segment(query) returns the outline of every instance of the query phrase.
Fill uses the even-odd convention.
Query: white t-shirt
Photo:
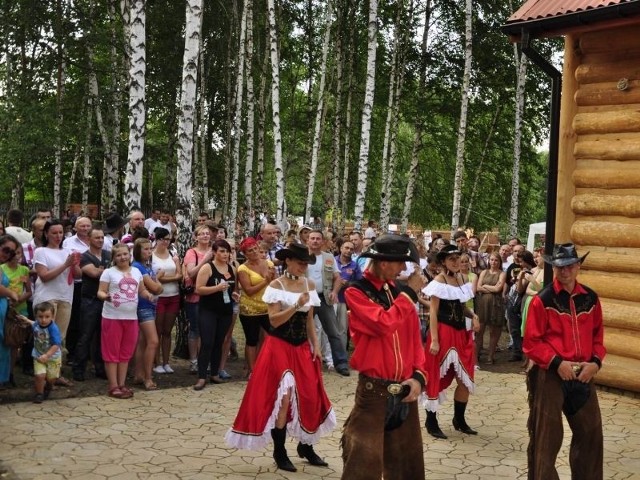
[[[364,236],[365,240],[366,239],[374,238],[376,236],[376,232],[375,231],[372,227],[368,227],[365,231]]]
[[[129,272],[123,272],[115,267],[110,267],[101,274],[100,282],[109,282],[108,292],[111,298],[110,302],[104,301],[102,315],[105,319],[115,320],[137,320],[138,292],[138,288],[139,284],[143,279],[141,272],[135,268],[130,268]]]
[[[167,276],[172,276],[176,275],[176,266],[172,257],[170,255],[167,259],[163,259],[153,254],[152,257],[152,270],[157,274],[158,270],[163,270]],[[165,297],[171,297],[179,294],[179,286],[177,281],[172,282],[163,283],[163,292],[158,296]]]
[[[44,282],[38,277],[35,284],[35,290],[33,296],[33,304],[34,306],[44,301],[57,300],[71,303],[73,299],[74,284],[73,277],[69,283],[70,268],[68,267],[64,271],[54,278],[47,282]],[[35,248],[33,262],[34,267],[39,264],[44,266],[49,270],[54,269],[65,263],[66,260],[72,252],[66,248],[56,249],[46,247]]]
[[[146,219],[144,223],[144,227],[147,229],[150,234],[152,234],[156,227],[161,226],[159,220],[155,220],[151,217]]]
[[[310,279],[314,282],[316,290],[319,294],[323,292],[323,277],[322,272],[324,263],[322,254],[318,254],[316,257],[316,263],[308,265],[307,276]],[[334,257],[331,256],[334,266],[334,272],[339,272],[340,270],[336,261]],[[330,289],[332,286],[329,286]]]

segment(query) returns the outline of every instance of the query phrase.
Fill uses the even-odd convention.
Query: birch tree
[[[244,192],[244,225],[247,232],[252,232],[254,227],[253,201],[252,203],[253,193],[252,189],[253,181],[254,144],[255,142],[255,109],[254,76],[253,62],[254,54],[253,21],[254,12],[253,9],[253,0],[246,0],[247,6],[246,29],[246,60],[247,116],[246,143],[245,177]]]
[[[418,175],[420,152],[423,146],[423,138],[425,126],[424,118],[418,114],[415,121],[414,128],[414,136],[404,204],[401,222],[401,231],[406,233],[408,226],[408,221],[412,206],[415,187]],[[429,31],[431,22],[432,8],[432,0],[427,0],[425,8],[425,14],[424,27],[421,44],[420,66],[419,73],[419,92],[426,95],[427,73],[427,69],[429,54]]]
[[[313,141],[312,145],[311,158],[308,181],[308,188],[305,212],[305,221],[311,221],[311,213],[318,162],[321,139],[323,112],[324,108],[326,75],[327,67],[327,61],[331,32],[332,17],[333,17],[332,1],[328,0],[327,5],[325,26],[320,73],[320,80],[318,90],[318,103],[316,111]]]
[[[90,179],[90,173],[91,157],[90,153],[91,145],[92,120],[93,116],[92,111],[92,98],[87,98],[86,119],[86,127],[84,143],[83,160],[83,176],[81,201],[82,203],[82,210],[86,215],[88,212],[89,189]]]
[[[332,157],[332,201],[330,206],[333,212],[333,218],[334,226],[337,226],[343,216],[339,213],[340,185],[340,168],[341,142],[343,91],[343,74],[345,59],[345,50],[343,46],[342,37],[340,33],[343,31],[344,19],[340,9],[336,9],[337,17],[338,33],[336,36],[336,76],[335,111],[333,128]]]
[[[465,5],[465,58],[461,98],[461,111],[459,123],[456,153],[456,162],[454,182],[452,222],[451,221],[452,234],[457,230],[459,226],[461,195],[464,170],[464,162],[469,95],[470,77],[472,65],[472,0],[466,0]]]
[[[125,204],[128,211],[141,206],[141,196],[143,181],[143,166],[146,130],[146,105],[145,100],[146,78],[146,29],[145,0],[132,0],[130,7],[129,50],[129,138],[125,185]]]
[[[516,92],[515,118],[514,133],[513,162],[513,167],[511,193],[511,204],[509,218],[509,236],[517,236],[517,230],[519,210],[519,180],[521,153],[522,133],[522,120],[524,111],[525,99],[525,89],[527,65],[527,59],[525,55],[518,52],[517,45],[514,44],[514,54],[518,70]]]
[[[389,91],[388,95],[387,116],[385,124],[385,130],[382,155],[382,183],[380,217],[380,226],[383,231],[387,230],[390,218],[392,181],[395,175],[396,144],[397,134],[397,124],[399,108],[400,95],[402,87],[402,73],[404,69],[404,64],[403,56],[400,51],[403,47],[402,20],[404,2],[400,0],[397,4],[394,38],[393,42]]]
[[[240,160],[240,149],[242,136],[242,113],[244,90],[245,52],[246,47],[245,44],[248,3],[246,0],[245,2],[240,24],[240,35],[238,53],[236,84],[236,108],[234,117],[233,132],[232,166],[231,189],[231,195],[229,203],[229,216],[228,220],[230,228],[234,229],[237,218],[239,168]]]
[[[56,96],[57,126],[55,153],[54,180],[53,193],[53,207],[54,215],[61,217],[61,212],[62,194],[61,187],[63,158],[62,157],[63,144],[62,131],[64,125],[63,104],[65,93],[65,88],[67,69],[64,41],[65,36],[62,25],[64,17],[66,19],[66,0],[57,0],[56,5],[56,36],[58,37],[57,48],[57,92]]]
[[[196,94],[198,71],[199,51],[202,22],[202,10],[203,0],[187,0],[186,6],[185,43],[182,75],[180,105],[180,115],[178,129],[178,137],[177,158],[178,156],[176,195],[176,218],[179,234],[179,244],[184,248],[190,244],[192,213],[190,208],[192,192],[192,166],[194,138],[194,126],[196,106]]]
[[[355,224],[354,227],[357,231],[362,228],[368,173],[371,120],[374,100],[375,86],[376,61],[377,39],[377,14],[378,0],[370,0],[369,4],[367,62],[367,68],[365,92],[364,104],[362,114],[362,120],[358,172],[356,199],[354,215]]]
[[[286,219],[286,208],[284,194],[284,177],[282,151],[282,142],[280,122],[280,83],[278,43],[276,25],[275,0],[268,0],[267,2],[269,25],[270,52],[272,76],[271,85],[271,93],[273,124],[274,166],[276,181],[276,221],[284,230]]]

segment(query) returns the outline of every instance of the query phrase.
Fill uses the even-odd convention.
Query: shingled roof
[[[623,18],[640,15],[640,0],[527,0],[507,21],[502,28],[505,33],[516,35],[520,33],[522,29],[528,30],[533,36],[553,36],[554,32],[558,34],[563,29],[570,27],[590,24],[603,21]]]

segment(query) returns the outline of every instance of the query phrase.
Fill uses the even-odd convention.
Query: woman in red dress
[[[426,358],[425,367],[429,380],[426,387],[428,399],[426,405],[427,414],[426,427],[429,434],[436,438],[447,438],[438,425],[436,413],[440,405],[446,398],[445,392],[455,377],[457,384],[454,395],[454,412],[453,425],[455,429],[467,434],[478,434],[467,425],[464,415],[469,396],[474,390],[474,372],[475,360],[473,334],[467,327],[466,317],[472,318],[472,329],[477,332],[479,328],[478,316],[464,304],[473,297],[472,285],[465,280],[460,272],[460,252],[455,245],[447,245],[437,253],[437,260],[442,266],[441,272],[423,289],[423,293],[430,297],[430,319],[429,332],[426,343]]]
[[[287,432],[298,441],[297,454],[317,466],[328,466],[315,452],[312,445],[322,436],[331,432],[336,424],[336,417],[323,386],[321,371],[321,354],[313,320],[313,306],[320,306],[320,301],[313,283],[304,276],[309,262],[316,260],[308,252],[308,248],[299,243],[294,243],[274,254],[286,267],[284,275],[272,281],[265,291],[263,301],[268,304],[270,327],[267,337],[257,359],[234,424],[224,438],[228,445],[239,449],[257,450],[267,446],[270,436],[274,442],[274,458],[279,469],[297,471],[289,458],[284,445]]]

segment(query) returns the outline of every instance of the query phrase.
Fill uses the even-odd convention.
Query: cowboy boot
[[[274,451],[273,456],[278,468],[287,471],[294,472],[298,471],[289,458],[285,447],[286,427],[281,428],[273,428],[271,431],[271,435],[274,442]]]
[[[306,458],[308,462],[312,465],[317,466],[321,466],[325,467],[328,466],[328,463],[318,456],[314,450],[312,445],[306,444],[299,442],[297,448],[297,452],[300,458]]]
[[[469,435],[477,435],[478,432],[472,429],[467,425],[465,418],[465,413],[467,402],[454,401],[454,411],[453,426],[456,430]]]
[[[428,433],[435,438],[440,439],[447,439],[447,437],[442,431],[439,426],[437,418],[436,412],[426,411],[427,417],[425,424]]]

